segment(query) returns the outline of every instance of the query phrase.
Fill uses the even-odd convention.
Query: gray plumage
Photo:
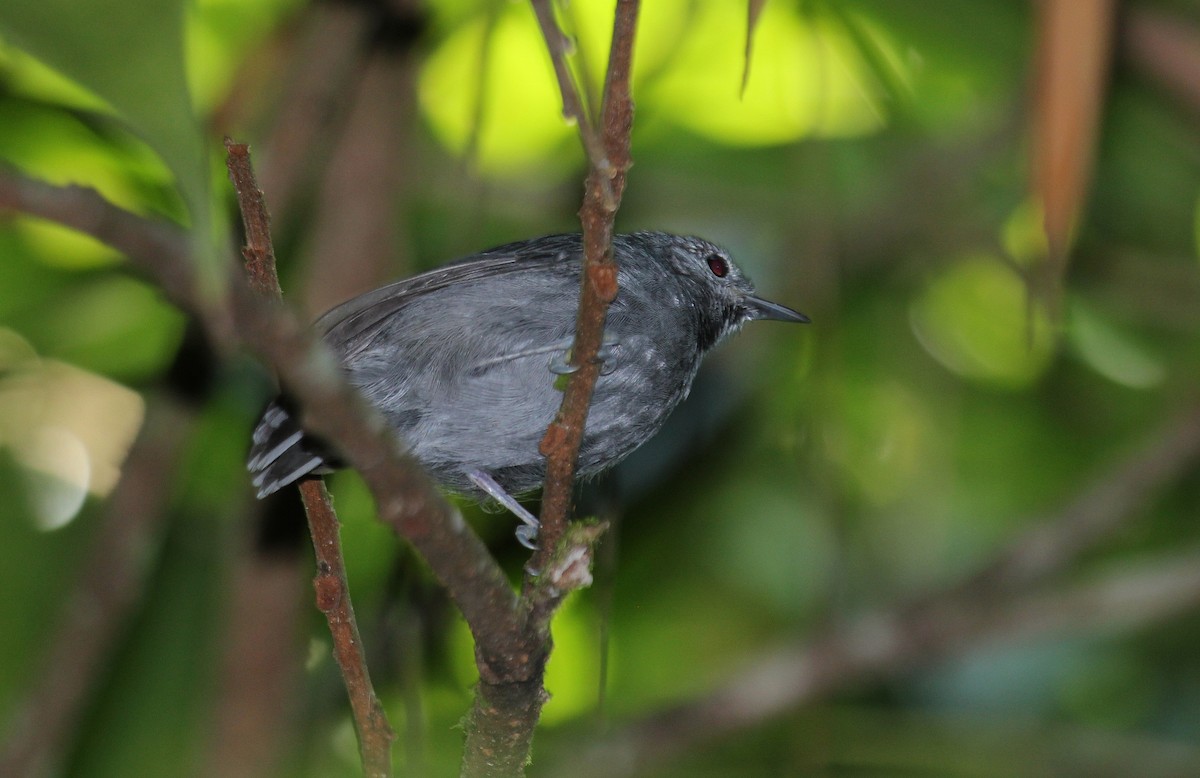
[[[563,396],[555,384],[574,335],[582,259],[580,235],[552,235],[506,245],[358,296],[323,315],[315,325],[345,368],[348,378],[383,414],[412,453],[438,482],[453,492],[482,497],[469,473],[484,472],[512,495],[539,488],[544,476],[544,460],[537,447]],[[579,458],[578,473],[584,478],[614,465],[652,436],[675,406],[687,396],[703,355],[724,337],[754,318],[806,322],[804,315],[754,296],[753,286],[722,249],[704,240],[655,232],[615,236],[619,291],[606,316],[603,374],[597,382]],[[304,435],[283,399],[268,406],[254,432],[248,465],[261,498],[313,472],[322,472],[337,464],[326,447]]]

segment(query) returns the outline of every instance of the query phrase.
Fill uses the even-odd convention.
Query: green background
[[[712,689],[759,652],[955,583],[1029,526],[1060,508],[1196,400],[1200,358],[1200,266],[1197,255],[1200,137],[1196,110],[1159,84],[1117,45],[1100,120],[1092,184],[1062,288],[1044,299],[1025,280],[1046,254],[1030,172],[1035,9],[1005,0],[768,1],[762,14],[744,95],[745,3],[646,2],[636,49],[634,163],[617,227],[696,233],[727,246],[764,295],[811,315],[809,328],[755,323],[710,356],[691,395],[658,438],[584,496],[584,504],[616,520],[591,590],[572,598],[558,618],[533,775],[571,744]],[[289,55],[327,15],[293,0],[77,3],[10,0],[0,7],[0,158],[35,178],[92,186],[119,206],[189,227],[198,262],[215,269],[232,260],[233,205],[218,145],[223,133],[251,142],[259,166],[270,163],[273,118],[288,98]],[[1184,606],[1145,622],[998,634],[950,658],[848,684],[831,696],[728,738],[700,742],[654,775],[974,775],[1085,774],[1134,753],[1139,774],[1188,774],[1200,768],[1200,618]],[[365,39],[403,86],[385,109],[398,163],[383,211],[395,229],[374,267],[379,280],[409,274],[504,241],[575,229],[585,164],[574,129],[563,122],[552,70],[526,4],[447,0],[425,4],[421,27]],[[179,447],[164,518],[143,540],[138,601],[103,661],[61,762],[69,775],[186,775],[206,764],[236,589],[257,512],[242,466],[250,429],[270,390],[267,372],[238,356],[207,372],[208,389],[173,432]],[[110,506],[93,493],[49,531],[45,478],[29,471],[17,380],[61,362],[135,390],[153,413],[187,362],[186,320],[111,250],[44,222],[0,214],[0,489],[0,721],[36,687],[64,600]],[[401,774],[455,775],[474,673],[470,635],[409,550],[374,519],[370,499],[353,473],[333,476],[350,578],[377,687],[400,738],[394,751]],[[290,561],[297,609],[277,648],[295,664],[276,736],[280,775],[352,775],[356,747],[324,624],[308,601],[308,555]],[[1196,470],[1139,504],[1128,523],[1049,582],[1044,590],[1160,567],[1199,547]],[[311,225],[324,212],[368,207],[321,198],[322,175],[308,175],[274,226],[285,296],[301,302],[316,261],[351,261],[312,248]],[[602,76],[612,3],[573,0],[563,17],[592,96]],[[523,561],[509,517],[463,508],[515,577]],[[306,163],[327,171],[352,162],[332,151],[360,81],[353,76]],[[1162,11],[1195,32],[1200,15],[1191,3],[1129,2],[1127,12]],[[131,437],[137,415],[99,419],[103,438]]]

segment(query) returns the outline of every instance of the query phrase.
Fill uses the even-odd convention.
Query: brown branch
[[[813,640],[764,652],[706,696],[636,721],[595,746],[587,754],[571,753],[570,764],[604,765],[603,776],[634,774],[708,740],[740,731],[865,680],[891,676],[966,651],[987,641],[1066,629],[1131,628],[1178,613],[1200,602],[1200,552],[1167,562],[1157,561],[1136,571],[1122,571],[1083,586],[1059,592],[1028,594],[1031,588],[1068,567],[1084,553],[1138,515],[1135,510],[1166,484],[1182,478],[1200,454],[1200,407],[1193,407],[1171,421],[1136,453],[1105,471],[1062,511],[1025,532],[963,582],[885,611],[864,615]]]
[[[529,758],[533,735],[543,706],[549,696],[543,686],[545,665],[551,646],[548,624],[553,613],[569,592],[591,585],[592,548],[607,527],[601,523],[590,522],[570,525],[550,561],[539,577],[540,584],[524,604],[528,618],[523,626],[526,644],[531,647],[527,654],[510,658],[510,675],[506,679],[483,675],[484,666],[480,664],[481,678],[466,726],[467,739],[461,773],[463,777],[484,776],[494,778],[523,776]]]
[[[304,10],[298,33],[286,41],[286,72],[272,84],[257,84],[259,94],[270,90],[277,93],[266,137],[260,144],[271,152],[258,158],[258,176],[264,190],[271,193],[272,210],[277,220],[287,224],[292,222],[297,203],[330,162],[327,152],[347,111],[348,100],[362,71],[369,33],[376,20],[375,10],[364,4],[312,3]],[[242,71],[262,71],[261,63],[251,59]],[[242,78],[262,80],[258,73],[246,73]],[[235,120],[217,127],[246,125]]]
[[[232,322],[219,302],[204,293],[192,263],[191,244],[186,235],[172,225],[143,218],[114,206],[91,189],[77,186],[56,187],[24,176],[0,164],[0,210],[20,211],[74,228],[115,248],[136,261],[141,269],[153,278],[169,299],[189,311],[201,321],[215,347],[226,352],[235,340]]]
[[[584,108],[581,92],[577,87],[566,60],[569,42],[556,23],[551,0],[530,0],[548,49],[562,98],[564,118],[575,124],[592,169],[601,173],[598,182],[605,204],[615,212],[621,196],[614,188],[615,171],[611,156],[610,138],[599,136],[594,123]],[[613,61],[610,53],[610,68]],[[629,32],[632,40],[632,26]]]
[[[1165,559],[1155,559],[1056,592],[1017,596],[990,607],[973,607],[963,602],[928,611],[878,613],[860,617],[850,624],[803,646],[783,646],[763,653],[706,697],[638,720],[588,748],[574,748],[545,774],[577,778],[643,775],[702,744],[741,731],[827,697],[851,684],[897,676],[918,667],[925,667],[984,646],[1026,638],[1063,634],[1138,629],[1193,610],[1200,604],[1200,550]]]
[[[613,222],[631,162],[629,152],[633,110],[629,83],[638,7],[637,0],[621,0],[617,6],[602,110],[603,154],[596,149],[596,129],[589,123],[565,63],[565,43],[547,0],[532,0],[561,85],[565,113],[575,118],[592,165],[580,214],[583,231],[584,257],[575,341],[571,351],[576,371],[571,377],[559,411],[538,447],[547,460],[539,545],[531,564],[537,575],[526,579],[520,607],[524,617],[519,633],[528,653],[513,657],[504,676],[485,673],[486,667],[480,662],[481,677],[472,711],[466,725],[467,740],[462,775],[523,776],[534,731],[547,696],[543,686],[545,663],[551,647],[549,620],[569,591],[590,584],[591,551],[604,526],[593,523],[567,527],[577,459],[588,409],[600,367],[598,357],[606,312],[617,291],[617,269],[612,252]]]
[[[263,193],[258,187],[249,155],[249,147],[226,138],[227,168],[236,193],[245,231],[246,242],[242,249],[246,272],[251,288],[264,299],[279,300],[282,295],[278,279],[274,252],[270,229],[270,219]]]
[[[231,276],[225,296],[202,297],[186,233],[120,209],[87,188],[51,186],[0,167],[0,209],[9,208],[48,218],[88,234],[125,253],[134,265],[151,277],[178,306],[197,314],[214,339],[223,335],[225,346],[239,340],[258,352],[278,373],[281,381],[304,410],[302,421],[305,428],[336,446],[349,465],[361,473],[376,502],[380,519],[413,544],[464,616],[476,640],[482,678],[505,678],[516,658],[534,654],[524,641],[516,611],[516,598],[504,574],[458,511],[449,506],[417,462],[403,452],[387,425],[346,382],[333,357],[297,319],[280,306],[266,303],[252,292],[240,274]]]
[[[340,542],[340,525],[323,482],[318,479],[302,482],[300,489],[315,553],[317,571],[314,581],[317,606],[326,617],[334,645],[333,652],[345,683],[358,736],[364,772],[368,776],[385,778],[391,775],[391,742],[395,736],[371,682],[349,590]],[[246,234],[246,244],[243,248],[246,272],[251,286],[263,300],[279,300],[281,296],[270,230],[270,221],[263,194],[256,184],[248,147],[226,138],[227,166],[236,192]]]
[[[416,161],[411,138],[416,112],[416,59],[412,48],[396,50],[381,47],[362,63],[362,70],[339,133],[322,154],[329,156],[306,227],[307,237],[301,263],[305,268],[303,287],[303,310],[317,315],[354,296],[380,286],[399,267],[410,266],[405,249],[411,245],[408,221],[395,217],[408,200],[408,187],[421,176],[411,169]]]
[[[573,492],[574,474],[592,394],[601,366],[598,358],[607,308],[617,294],[617,267],[612,248],[614,218],[623,194],[627,171],[631,167],[630,144],[633,116],[630,82],[632,57],[639,5],[638,0],[620,0],[617,5],[601,115],[608,170],[594,164],[589,174],[580,218],[583,231],[584,260],[575,340],[571,351],[574,365],[579,368],[569,380],[559,412],[539,444],[547,462],[541,517],[542,527],[539,548],[533,562],[534,569],[544,569],[557,541],[563,534]],[[549,35],[546,41],[553,51],[555,40]],[[605,186],[611,186],[611,199],[605,196]]]
[[[608,522],[589,520],[568,525],[562,539],[557,545],[548,565],[539,577],[539,585],[531,587],[523,599],[526,629],[540,642],[550,646],[550,634],[549,625],[553,615],[569,593],[590,586],[592,582],[591,571],[593,549],[608,528]]]
[[[340,525],[322,480],[314,479],[302,482],[299,487],[307,516],[315,553],[317,571],[313,581],[317,607],[326,617],[333,640],[333,653],[346,686],[360,742],[360,750],[365,776],[391,776],[391,741],[395,739],[395,734],[373,689],[351,601],[340,542]]]

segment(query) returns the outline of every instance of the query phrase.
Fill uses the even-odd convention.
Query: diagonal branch
[[[141,271],[150,276],[173,302],[187,310],[201,322],[216,348],[227,351],[236,340],[232,322],[223,301],[213,299],[205,293],[192,263],[191,248],[186,235],[174,225],[141,217],[112,205],[93,190],[77,186],[58,187],[21,175],[12,168],[0,164],[0,211],[19,211],[79,230],[119,250],[136,263]]]
[[[345,381],[332,356],[296,318],[279,305],[264,304],[239,274],[232,275],[224,295],[207,296],[201,291],[185,233],[175,227],[141,217],[109,203],[92,189],[49,185],[0,166],[0,209],[17,210],[52,220],[92,236],[123,252],[135,267],[154,280],[174,303],[197,316],[215,341],[227,347],[240,342],[261,354],[304,408],[303,427],[335,444],[349,464],[361,472],[377,503],[380,518],[413,544],[457,605],[476,638],[481,661],[501,664],[500,659],[525,652],[516,614],[515,596],[503,572],[458,511],[449,506],[417,463],[402,450],[384,422]]]
[[[1102,473],[1058,514],[1038,521],[1004,550],[989,564],[964,582],[959,589],[961,596],[968,598],[979,597],[990,591],[1008,590],[1031,586],[1064,569],[1081,554],[1118,530],[1157,490],[1179,478],[1200,454],[1200,406],[1193,406],[1171,418],[1164,428],[1121,462]]]
[[[1142,628],[1200,607],[1200,550],[1192,550],[1101,575],[1058,591],[1020,594],[989,606],[909,612],[891,611],[865,615],[806,644],[777,646],[762,653],[707,696],[639,719],[589,746],[573,749],[544,774],[612,778],[647,774],[694,749],[824,699],[852,684],[892,677],[996,643],[1070,633],[1105,633]]]
[[[307,480],[299,486],[313,544],[317,571],[314,582],[318,607],[326,617],[334,645],[333,652],[347,690],[359,743],[364,773],[373,778],[391,777],[391,742],[395,736],[371,681],[350,595],[340,540],[340,525],[328,493],[321,480]],[[268,213],[263,194],[256,183],[247,145],[236,143],[226,138],[227,166],[236,192],[245,230],[246,244],[243,248],[246,270],[251,286],[264,301],[281,299]]]
[[[1067,568],[1082,555],[1138,515],[1136,509],[1166,485],[1184,477],[1200,456],[1200,405],[1178,414],[1128,458],[1105,470],[1058,513],[1038,522],[961,582],[911,602],[860,616],[811,640],[765,651],[705,696],[635,721],[593,746],[583,757],[573,752],[569,763],[607,765],[600,774],[607,776],[635,774],[697,745],[750,727],[862,681],[887,676],[965,652],[988,641],[1074,629],[1130,628],[1169,617],[1200,604],[1200,550],[1124,570],[1060,591],[1031,593],[1032,588]],[[618,761],[625,770],[611,769]]]
[[[593,163],[581,212],[585,256],[576,342],[572,351],[581,369],[570,379],[563,406],[540,447],[548,463],[542,545],[535,563],[542,572],[520,604],[495,560],[456,510],[449,507],[420,467],[404,452],[382,418],[346,383],[332,355],[291,314],[252,291],[240,275],[231,278],[223,294],[202,294],[182,231],[118,209],[88,189],[50,186],[0,168],[0,206],[43,216],[88,233],[126,253],[134,265],[152,277],[178,305],[196,314],[225,351],[240,342],[261,353],[302,408],[301,426],[337,446],[349,466],[358,470],[375,498],[380,518],[415,545],[463,614],[475,639],[480,682],[468,726],[464,773],[522,775],[545,696],[543,677],[550,646],[548,621],[567,591],[589,583],[590,550],[604,526],[595,524],[566,525],[579,446],[599,366],[597,359],[607,307],[616,294],[616,266],[612,254],[613,220],[626,180],[633,113],[629,82],[638,7],[636,0],[619,0],[601,115],[604,155],[588,155]],[[270,265],[269,250],[260,248],[246,254],[252,265]],[[577,117],[583,137],[597,133],[578,107]],[[560,59],[566,44],[554,38]]]
[[[580,91],[577,87],[566,60],[569,44],[567,37],[558,26],[554,13],[551,0],[530,0],[547,45],[562,98],[564,118],[576,125],[591,167],[602,174],[599,181],[605,204],[615,212],[620,196],[613,186],[614,166],[609,156],[609,138],[600,136],[592,119],[588,115],[584,107]]]

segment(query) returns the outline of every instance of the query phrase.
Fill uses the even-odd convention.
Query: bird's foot
[[[572,363],[572,356],[573,338],[562,343],[562,350],[558,351],[549,364],[549,370],[556,375],[570,375],[578,370],[579,366]],[[596,357],[601,361],[600,375],[609,375],[616,369],[615,348],[621,344],[615,336],[606,333]]]
[[[537,549],[536,542],[540,525],[539,521],[511,495],[488,474],[480,470],[469,470],[466,474],[468,478],[475,486],[483,491],[514,514],[523,523],[515,530],[516,538],[521,545],[531,550]]]

